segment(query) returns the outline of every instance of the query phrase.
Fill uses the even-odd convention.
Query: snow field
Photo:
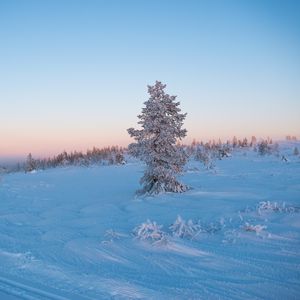
[[[0,184],[0,292],[16,296],[21,296],[25,299],[281,299],[300,299],[300,251],[300,160],[285,150],[289,159],[288,163],[275,156],[260,157],[255,152],[239,151],[228,158],[216,162],[215,170],[206,170],[199,162],[190,161],[181,180],[193,188],[182,194],[164,194],[152,197],[136,197],[133,192],[140,188],[138,183],[143,171],[143,166],[134,160],[123,166],[75,167],[51,169],[30,174],[17,173],[4,176]]]

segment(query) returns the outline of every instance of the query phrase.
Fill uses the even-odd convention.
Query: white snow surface
[[[163,194],[152,197],[137,197],[134,193],[139,187],[139,180],[143,171],[143,165],[136,161],[120,166],[71,167],[52,169],[30,173],[17,173],[4,176],[0,182],[0,299],[215,299],[300,299],[300,158],[292,155],[293,146],[281,149],[290,162],[283,162],[280,157],[268,156],[261,157],[253,151],[238,150],[230,157],[216,162],[216,170],[207,170],[198,162],[191,161],[181,179],[192,188],[187,193],[173,194]],[[141,234],[155,232],[155,238],[137,238],[136,231],[139,227]],[[163,238],[157,239],[157,231]]]

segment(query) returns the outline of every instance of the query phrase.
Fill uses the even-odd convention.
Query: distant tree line
[[[95,164],[109,165],[118,164],[124,164],[125,161],[124,156],[124,148],[116,146],[111,147],[99,148],[94,147],[93,149],[85,151],[86,153],[75,151],[69,153],[65,151],[55,156],[48,158],[40,159],[36,159],[29,153],[27,157],[26,162],[21,166],[19,163],[18,167],[19,171],[30,172],[34,170],[41,170],[63,166],[69,166],[74,165],[83,166],[87,166]]]
[[[191,146],[194,147],[198,145],[205,147],[208,150],[217,149],[225,145],[232,148],[238,148],[253,147],[258,144],[257,140],[258,139],[254,136],[253,135],[249,141],[245,136],[245,138],[239,139],[235,136],[230,140],[226,140],[226,142],[222,142],[220,138],[217,140],[210,140],[207,142],[193,140]],[[267,144],[273,144],[272,139],[268,138],[265,140],[269,143]]]
[[[297,137],[295,136],[287,135],[286,138],[286,140],[291,141],[297,141]]]
[[[126,148],[115,146],[110,147],[100,148],[94,147],[84,153],[79,151],[68,152],[64,151],[61,153],[52,157],[40,159],[34,157],[29,153],[26,160],[24,163],[18,163],[14,165],[6,166],[0,166],[0,174],[15,172],[29,172],[35,170],[41,170],[63,166],[69,166],[73,165],[82,166],[89,166],[95,164],[107,165],[124,164],[125,160],[124,155],[128,152]],[[239,139],[234,136],[230,141],[222,142],[220,139],[216,140],[210,140],[207,142],[193,140],[193,142],[189,145],[185,145],[178,143],[175,147],[183,151],[189,159],[195,159],[201,162],[209,169],[214,168],[214,161],[229,157],[234,150],[243,149],[252,149],[261,156],[273,154],[278,156],[279,154],[278,144],[273,142],[271,138],[263,139],[258,139],[253,135],[250,140],[246,138]],[[299,149],[295,146],[293,150],[293,155],[298,156],[299,154]],[[294,136],[286,140],[297,140]],[[282,158],[284,161],[285,157]]]
[[[231,140],[227,140],[224,144],[220,139],[216,140],[211,140],[207,142],[193,140],[192,145],[181,145],[185,150],[188,156],[197,160],[201,162],[205,165],[207,169],[213,169],[215,165],[214,163],[215,159],[220,160],[231,156],[231,152],[235,151],[239,149],[252,149],[260,155],[263,156],[269,154],[273,154],[278,155],[279,151],[278,148],[278,144],[273,142],[271,138],[257,140],[257,138],[253,135],[249,141],[247,138],[239,139],[234,136]]]
[[[69,153],[65,151],[51,158],[39,159],[34,159],[31,154],[28,155],[26,161],[24,165],[24,171],[28,172],[39,169],[55,168],[55,167],[72,165],[87,166],[95,164],[111,165],[116,164],[124,164],[124,148],[116,146],[111,147],[99,148],[94,147],[90,150],[88,150],[84,153],[76,151]]]

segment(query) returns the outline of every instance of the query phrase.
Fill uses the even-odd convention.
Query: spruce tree
[[[26,160],[25,171],[26,172],[31,172],[36,169],[36,162],[33,158],[31,153],[29,153]]]
[[[134,138],[136,142],[129,145],[129,153],[145,162],[146,168],[144,175],[140,181],[143,186],[142,193],[156,194],[162,192],[182,192],[186,191],[187,187],[176,179],[176,175],[182,171],[187,159],[187,157],[182,148],[176,145],[177,141],[185,137],[187,132],[186,129],[182,129],[183,124],[186,114],[182,114],[179,106],[181,102],[175,102],[176,96],[167,95],[164,90],[166,86],[157,80],[154,86],[148,86],[148,92],[150,96],[149,100],[145,102],[145,106],[142,110],[142,112],[138,117],[142,129],[138,130],[133,128],[127,130],[130,136]]]

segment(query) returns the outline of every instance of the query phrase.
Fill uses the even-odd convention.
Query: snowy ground
[[[191,162],[181,180],[194,188],[183,194],[170,194],[146,198],[136,198],[133,192],[139,188],[138,181],[142,174],[143,166],[133,161],[124,166],[78,167],[59,168],[28,174],[19,173],[3,176],[0,182],[0,299],[201,299],[300,299],[300,158],[292,155],[292,147],[285,151],[290,161],[286,163],[274,156],[259,157],[257,153],[241,151],[234,153],[232,157],[216,162],[216,171],[207,170],[198,162]],[[166,238],[162,243],[139,240],[133,236],[133,230],[148,219],[164,226],[160,229]],[[190,219],[199,227],[194,236],[179,237],[174,235],[169,227],[176,219],[179,214],[184,221]]]

